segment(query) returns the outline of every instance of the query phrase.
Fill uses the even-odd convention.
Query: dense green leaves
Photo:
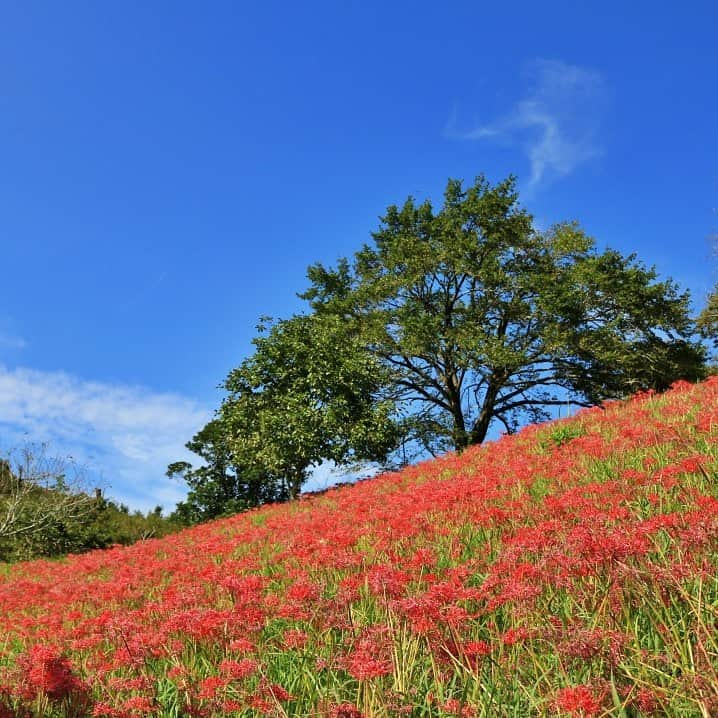
[[[146,515],[139,512],[130,513],[129,509],[104,498],[98,488],[93,495],[87,492],[76,467],[72,461],[48,456],[44,447],[29,445],[8,454],[7,458],[0,458],[0,562],[27,560],[42,557],[55,557],[109,546],[113,544],[128,544],[144,538],[162,536],[176,529],[177,525],[161,516],[161,506]]]
[[[219,418],[211,421],[196,434],[185,446],[205,462],[196,469],[187,461],[174,462],[168,466],[167,476],[180,478],[187,482],[189,489],[187,499],[178,505],[172,517],[184,524],[192,524],[235,513],[267,502],[285,500],[287,495],[280,482],[259,467],[254,460],[244,465],[240,464],[231,449],[225,427]]]
[[[341,464],[357,460],[382,460],[397,442],[397,430],[391,418],[393,406],[390,401],[378,399],[378,393],[387,378],[378,360],[362,346],[352,328],[337,317],[296,316],[290,319],[277,322],[255,341],[255,353],[229,374],[225,385],[229,393],[218,415],[232,453],[242,464],[258,466],[266,475],[279,478],[283,490],[292,498],[297,496],[310,468],[326,460]]]
[[[704,358],[700,346],[692,342],[687,295],[680,294],[673,283],[656,281],[655,272],[613,250],[598,254],[593,241],[575,224],[561,224],[544,233],[534,230],[530,216],[518,204],[513,178],[492,187],[481,177],[467,190],[457,180],[449,180],[442,208],[436,212],[428,201],[418,206],[410,197],[402,207],[390,206],[372,243],[355,254],[352,262],[342,258],[334,271],[319,265],[309,268],[310,289],[303,295],[319,315],[340,317],[360,328],[365,346],[391,374],[389,397],[414,419],[415,434],[430,448],[461,447],[482,442],[494,420],[512,432],[522,420],[544,418],[546,408],[564,402],[568,391],[574,403],[589,404],[644,388],[663,388],[675,379],[700,377]]]
[[[399,446],[435,452],[483,442],[495,422],[511,433],[524,421],[547,418],[549,408],[567,402],[588,405],[648,388],[664,389],[677,379],[697,379],[704,373],[705,351],[692,338],[695,328],[689,316],[688,296],[635,259],[612,250],[601,252],[576,223],[564,223],[542,232],[535,230],[531,216],[519,205],[513,177],[493,186],[481,176],[469,187],[450,179],[441,209],[409,199],[401,206],[390,206],[369,243],[331,269],[317,263],[308,269],[309,287],[303,294],[312,312],[263,327],[252,355],[227,376],[228,394],[216,418],[187,445],[207,462],[197,471],[182,463],[169,468],[190,483],[190,500],[203,508],[194,514],[197,519],[275,498],[296,497],[311,468],[325,461],[384,460]]]
[[[702,336],[711,342],[714,348],[718,348],[718,284],[708,297],[706,305],[699,316],[697,324]]]
[[[187,462],[176,462],[168,467],[168,475],[184,478],[190,487],[189,498],[178,506],[176,516],[191,524],[268,502],[297,497],[312,468],[326,461],[348,466],[355,462],[382,461],[396,446],[400,436],[392,402],[379,396],[389,377],[379,361],[362,345],[354,327],[336,317],[299,316],[260,326],[260,335],[254,340],[255,352],[229,374],[224,385],[228,393],[215,417],[186,446],[206,462],[197,469]]]

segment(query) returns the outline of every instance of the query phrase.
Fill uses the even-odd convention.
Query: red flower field
[[[642,394],[629,401],[580,412],[575,418],[527,428],[514,436],[290,504],[269,506],[160,539],[51,562],[39,561],[0,568],[0,716],[329,716],[336,718],[387,716],[718,716],[718,377],[696,386],[680,383],[663,396]]]

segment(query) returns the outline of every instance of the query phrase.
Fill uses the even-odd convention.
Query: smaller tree
[[[179,503],[171,518],[185,524],[190,525],[244,510],[271,501],[281,501],[288,497],[280,482],[259,470],[256,465],[245,466],[237,463],[229,446],[224,423],[219,419],[213,419],[194,436],[185,447],[203,459],[204,464],[196,468],[191,463],[184,461],[174,462],[168,466],[167,475],[172,478],[179,478],[185,481],[190,489],[186,500]]]
[[[718,284],[708,297],[706,305],[698,317],[697,324],[701,336],[711,342],[714,348],[718,350]]]
[[[72,461],[48,456],[44,446],[29,445],[19,450],[11,452],[0,460],[0,560],[30,559],[39,556],[51,556],[66,553],[75,549],[74,527],[83,524],[90,517],[96,501],[84,491],[81,473]]]
[[[229,393],[220,410],[219,417],[230,453],[239,465],[251,467],[272,483],[279,481],[283,492],[292,500],[298,496],[311,468],[326,460],[341,465],[362,461],[383,461],[396,446],[399,438],[398,425],[392,420],[393,406],[390,401],[377,398],[388,376],[379,361],[365,350],[351,326],[337,318],[300,315],[268,326],[260,325],[261,336],[254,340],[256,352],[229,374],[225,385]]]

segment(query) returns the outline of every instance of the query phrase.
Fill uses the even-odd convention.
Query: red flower
[[[652,690],[643,687],[638,690],[636,698],[634,700],[635,705],[638,707],[642,714],[651,715],[657,711],[659,706],[659,702],[656,695]]]
[[[304,647],[307,642],[308,638],[307,634],[303,631],[296,629],[286,631],[283,637],[283,647],[289,649],[300,649]]]
[[[225,678],[215,676],[211,676],[200,681],[198,693],[198,697],[204,699],[211,699],[215,697],[217,692],[227,685],[227,679]]]
[[[369,652],[359,650],[352,653],[346,660],[346,669],[349,674],[357,680],[368,680],[391,673],[392,669],[390,661],[372,656]]]
[[[364,718],[364,714],[352,704],[346,703],[342,703],[332,707],[328,715],[328,718]]]
[[[477,641],[472,641],[463,645],[463,652],[469,657],[476,658],[489,655],[491,651],[489,644],[486,641],[481,640]]]
[[[285,688],[278,684],[272,684],[268,687],[267,691],[274,699],[280,702],[285,701],[291,700],[292,696]]]
[[[59,701],[73,694],[86,693],[86,687],[79,678],[74,675],[69,660],[56,652],[56,650],[48,646],[37,645],[32,648],[23,661],[24,665],[25,679],[30,689],[39,693],[43,693],[51,700]]]
[[[510,646],[529,638],[529,631],[524,628],[512,629],[507,630],[502,636],[501,639],[504,645]]]
[[[249,676],[255,672],[257,668],[257,662],[252,659],[243,659],[239,661],[224,660],[220,663],[218,669],[220,674],[226,677],[236,680],[240,680]]]
[[[556,698],[556,704],[559,709],[568,713],[572,716],[583,718],[589,718],[593,716],[597,716],[601,710],[600,702],[594,695],[590,688],[583,685],[564,688],[558,691]]]
[[[453,698],[451,698],[446,700],[443,706],[442,705],[443,710],[453,716],[457,716],[459,718],[474,718],[477,714],[475,709]]]

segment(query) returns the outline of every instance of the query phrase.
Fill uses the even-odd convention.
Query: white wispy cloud
[[[608,97],[607,85],[599,72],[554,60],[535,60],[528,65],[525,72],[526,92],[503,116],[467,130],[458,130],[455,111],[447,125],[446,133],[449,137],[467,140],[505,142],[519,145],[527,156],[530,166],[529,189],[534,188],[547,179],[566,176],[582,164],[601,155],[603,151],[599,134],[602,119],[605,115]]]
[[[169,510],[185,495],[185,487],[165,477],[164,473],[168,462],[189,457],[183,445],[211,417],[211,411],[190,398],[174,394],[158,393],[146,388],[88,381],[63,372],[50,372],[24,368],[9,369],[0,365],[0,442],[5,450],[26,442],[47,442],[52,453],[72,457],[87,468],[93,482],[100,478],[109,495],[135,508],[146,510],[160,504]]]

